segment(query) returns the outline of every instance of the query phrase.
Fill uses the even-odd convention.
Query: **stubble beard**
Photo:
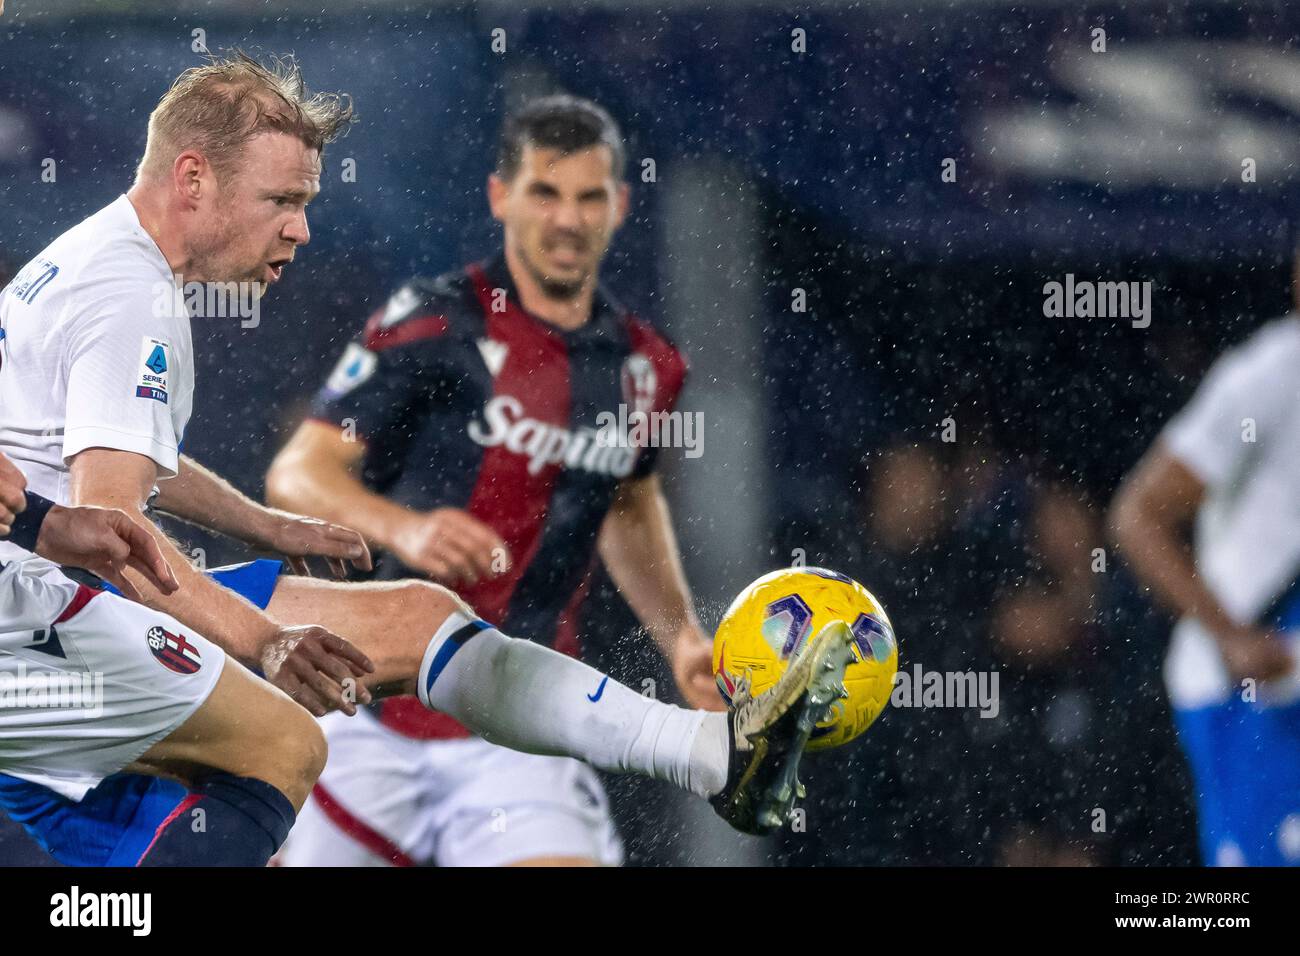
[[[544,296],[551,300],[561,302],[570,302],[577,298],[590,278],[592,273],[588,271],[573,280],[560,280],[550,275],[533,261],[526,253],[522,258],[526,268]]]
[[[189,249],[189,274],[182,277],[185,282],[217,283],[240,282],[251,282],[261,284],[260,262],[257,271],[242,269],[229,259],[229,251],[238,245],[238,228],[232,219],[223,216],[211,224],[210,228],[191,242]]]

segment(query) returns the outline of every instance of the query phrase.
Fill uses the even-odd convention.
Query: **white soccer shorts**
[[[477,739],[419,740],[405,737],[380,724],[368,711],[351,718],[336,712],[320,719],[329,743],[329,760],[314,795],[308,800],[276,862],[288,866],[500,866],[543,857],[576,857],[611,866],[622,863],[622,845],[609,814],[607,798],[595,770],[572,758],[524,754]]]
[[[117,596],[78,585],[46,561],[6,563],[0,570],[0,773],[37,783],[76,801],[103,779],[128,765],[182,724],[208,698],[224,667],[224,651],[167,615]]]

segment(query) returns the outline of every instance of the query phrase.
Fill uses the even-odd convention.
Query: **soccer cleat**
[[[797,797],[804,797],[804,789],[797,779],[798,765],[807,742],[816,725],[828,716],[832,703],[844,694],[845,669],[854,659],[852,650],[853,634],[846,622],[834,621],[824,627],[796,656],[774,687],[755,697],[750,696],[748,679],[742,680],[733,698],[729,724],[731,747],[727,783],[723,790],[709,800],[719,815],[736,829],[760,836],[778,830],[789,817]]]

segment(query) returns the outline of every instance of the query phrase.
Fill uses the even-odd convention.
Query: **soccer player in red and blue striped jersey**
[[[378,578],[428,576],[457,590],[485,620],[574,654],[578,616],[597,552],[668,659],[690,705],[720,709],[709,666],[709,643],[697,620],[655,470],[658,447],[602,440],[604,422],[673,413],[687,368],[682,354],[654,328],[621,306],[598,280],[599,265],[627,209],[620,137],[608,113],[588,101],[562,96],[535,101],[507,121],[488,198],[505,231],[504,251],[459,271],[406,283],[370,318],[317,397],[312,413],[271,468],[267,486],[275,502],[362,530],[376,552]],[[289,864],[427,863],[474,864],[616,863],[621,857],[599,781],[589,768],[569,758],[522,754],[489,744],[411,698],[389,698],[358,719],[325,717],[333,758],[282,857]]]

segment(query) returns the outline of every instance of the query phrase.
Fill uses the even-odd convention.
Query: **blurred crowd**
[[[767,331],[772,412],[768,443],[776,463],[773,563],[789,563],[792,555],[851,574],[876,593],[889,611],[900,640],[900,669],[999,675],[997,716],[968,707],[889,707],[865,738],[847,750],[811,757],[805,771],[812,794],[804,832],[787,832],[777,858],[797,864],[1192,864],[1197,862],[1189,775],[1172,730],[1160,671],[1171,622],[1137,587],[1105,532],[1106,510],[1118,482],[1198,384],[1212,360],[1260,323],[1291,309],[1288,257],[1183,261],[1159,257],[1137,260],[1066,254],[933,260],[858,246],[777,202],[770,210],[772,312]],[[1043,284],[1070,271],[1094,278],[1150,278],[1157,290],[1156,318],[1148,330],[1115,320],[1054,320],[1043,315]],[[775,306],[793,285],[809,285],[813,310],[793,316]]]
[[[857,531],[835,556],[836,566],[872,587],[890,612],[900,637],[902,670],[997,673],[995,707],[915,706],[901,693],[864,740],[846,752],[814,756],[806,773],[814,794],[803,833],[791,832],[783,841],[782,855],[793,863],[1076,865],[1134,863],[1190,864],[1192,835],[1186,776],[1175,747],[1157,676],[1163,637],[1112,562],[1093,556],[1103,546],[1102,508],[1077,487],[1039,478],[998,461],[992,450],[972,445],[962,452],[938,443],[906,442],[873,455],[868,475],[857,488]]]

